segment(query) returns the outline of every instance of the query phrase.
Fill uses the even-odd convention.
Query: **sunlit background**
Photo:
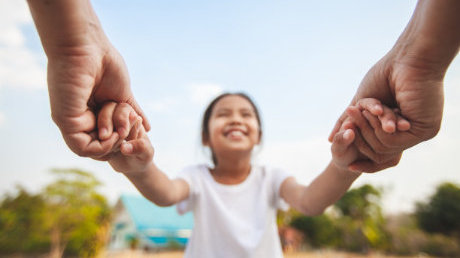
[[[122,1],[94,0],[93,4],[107,35],[125,59],[131,76],[132,88],[138,101],[145,111],[152,126],[149,136],[155,148],[155,162],[172,177],[184,166],[208,161],[206,153],[200,145],[199,126],[202,113],[208,101],[218,93],[226,91],[245,91],[254,98],[262,113],[264,137],[262,146],[256,151],[255,162],[283,168],[293,174],[300,182],[308,183],[325,168],[330,159],[328,135],[338,117],[348,104],[367,70],[391,48],[412,14],[416,1],[276,1],[191,1]],[[48,172],[51,168],[78,168],[93,172],[104,184],[102,191],[113,204],[122,193],[138,192],[124,176],[113,171],[107,164],[76,156],[66,146],[58,129],[51,120],[46,84],[46,60],[25,1],[0,0],[0,162],[1,166],[0,193],[14,192],[17,183],[37,192],[53,178]],[[385,213],[412,211],[415,203],[433,193],[438,183],[446,181],[460,183],[460,172],[458,165],[460,138],[460,61],[458,57],[452,64],[445,78],[445,111],[442,129],[436,138],[406,151],[399,166],[375,174],[363,175],[353,186],[359,186],[367,183],[384,188],[383,208]]]

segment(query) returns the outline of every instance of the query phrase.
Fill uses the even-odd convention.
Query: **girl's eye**
[[[247,112],[249,113],[243,113],[242,116],[245,117],[252,117],[252,113]]]
[[[224,117],[228,116],[228,113],[217,113],[217,117]]]

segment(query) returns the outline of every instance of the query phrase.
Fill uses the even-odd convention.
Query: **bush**
[[[339,233],[332,220],[326,215],[321,215],[314,217],[300,216],[296,217],[291,221],[290,226],[294,227],[304,233],[307,242],[313,247],[333,247],[337,245],[339,240]]]

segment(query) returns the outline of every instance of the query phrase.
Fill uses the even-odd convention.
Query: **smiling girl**
[[[127,141],[120,146],[120,151],[112,155],[109,162],[115,170],[123,173],[139,190],[148,199],[160,206],[168,206],[177,204],[178,213],[194,212],[194,228],[185,252],[185,257],[215,258],[232,257],[266,257],[283,257],[276,222],[276,209],[286,209],[290,206],[309,216],[320,214],[343,195],[360,173],[349,170],[349,165],[362,156],[352,144],[355,138],[352,122],[348,121],[335,136],[332,145],[333,158],[324,171],[308,186],[299,184],[285,171],[251,164],[251,155],[254,147],[261,142],[262,132],[260,115],[255,104],[247,95],[240,93],[233,94],[227,93],[219,96],[210,103],[203,116],[201,137],[203,145],[210,148],[214,166],[198,165],[185,168],[176,179],[170,179],[153,162],[153,149],[139,119],[134,124]],[[126,104],[107,103],[98,116],[100,126],[110,128],[122,121],[135,120],[136,116],[131,107]],[[368,99],[363,105],[368,111],[376,114],[375,103]],[[379,118],[374,116],[372,121],[375,125]]]

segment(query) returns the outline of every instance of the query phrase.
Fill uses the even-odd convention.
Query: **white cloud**
[[[199,105],[204,105],[208,103],[212,98],[223,92],[223,88],[219,84],[211,83],[198,83],[196,84],[191,84],[189,87],[190,94],[192,102]]]
[[[40,62],[41,57],[26,47],[24,34],[21,30],[21,26],[32,26],[32,19],[25,1],[5,0],[0,0],[0,25],[0,87],[12,87],[30,89],[44,89],[46,84],[45,68]]]

